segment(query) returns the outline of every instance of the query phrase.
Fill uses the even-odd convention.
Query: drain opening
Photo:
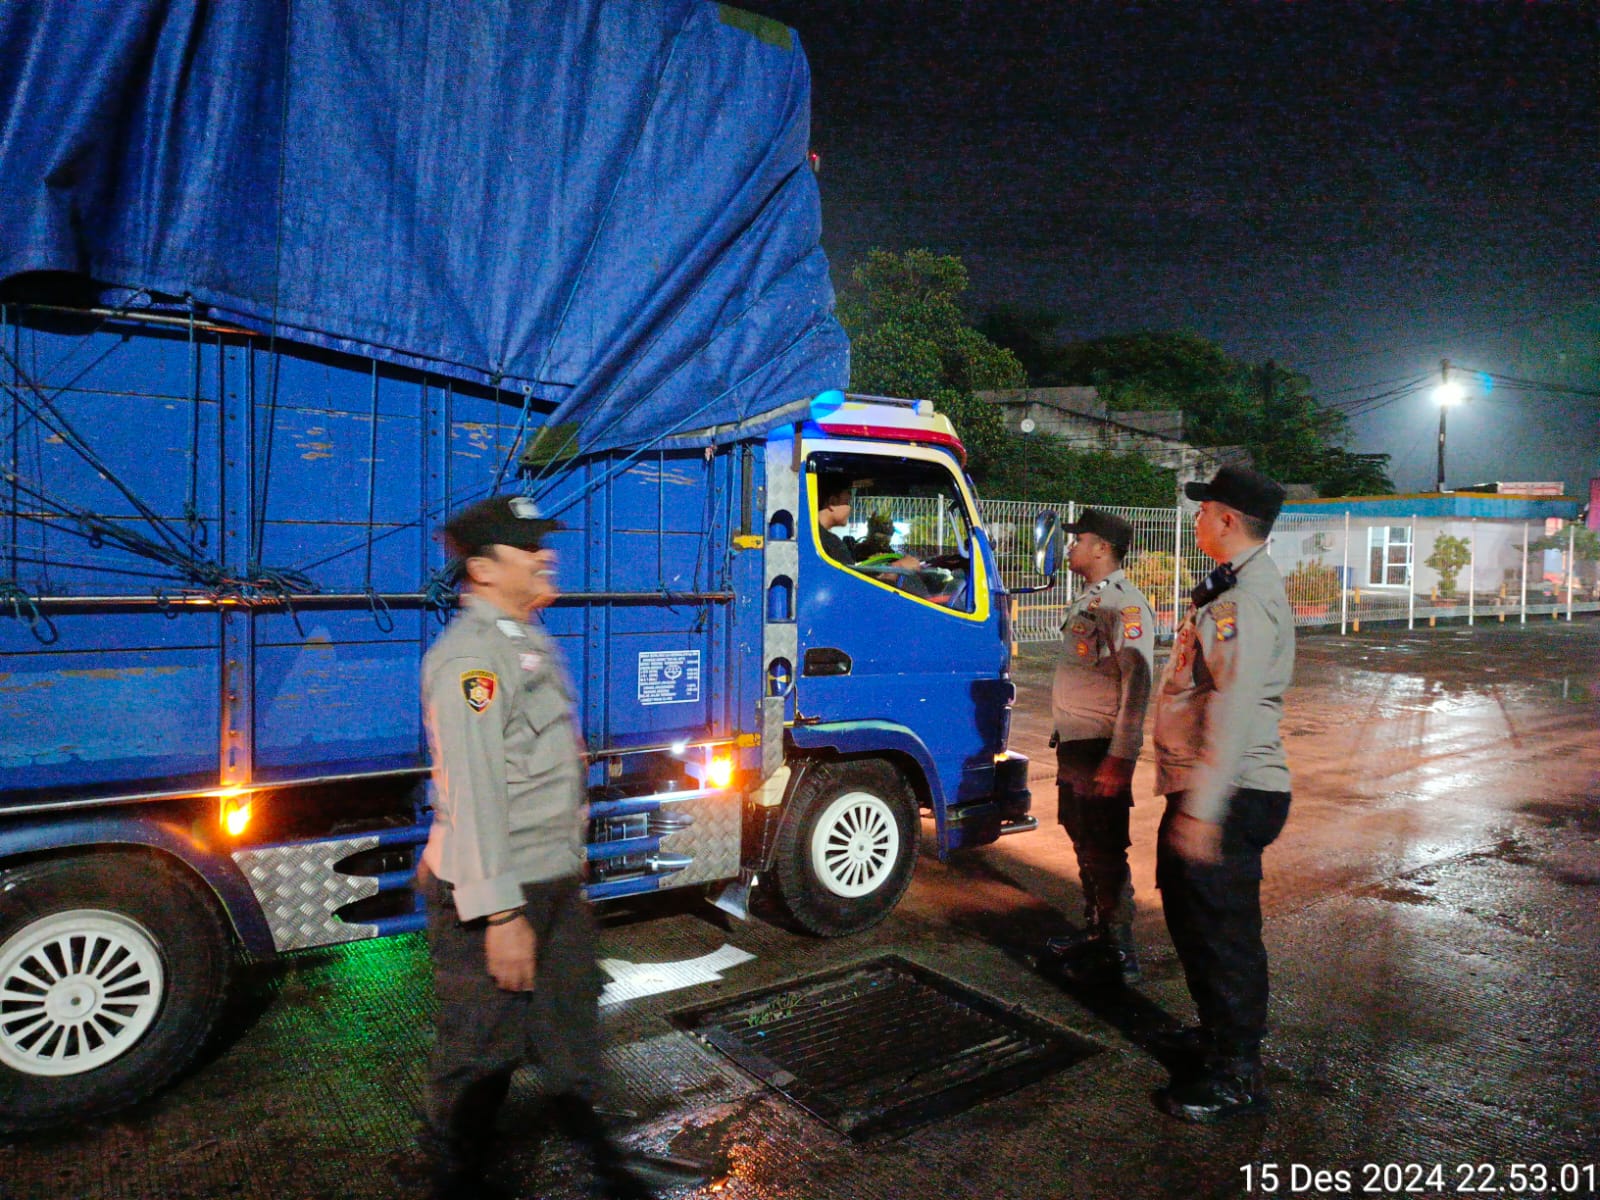
[[[1020,1088],[1088,1058],[1102,1047],[1027,1014],[1013,1010],[942,975],[892,955],[674,1015],[674,1022],[828,1124],[858,1141],[896,1135]]]

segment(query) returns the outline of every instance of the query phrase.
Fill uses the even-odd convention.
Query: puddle
[[[1538,800],[1519,805],[1518,811],[1553,829],[1571,829],[1590,834],[1600,834],[1600,796],[1587,796],[1564,801]]]
[[[1416,889],[1415,885],[1386,883],[1361,889],[1357,894],[1382,901],[1420,906],[1438,906],[1438,898]]]

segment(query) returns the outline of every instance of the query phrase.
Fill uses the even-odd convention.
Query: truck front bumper
[[[1027,831],[1037,828],[1037,818],[1030,816],[1031,804],[1031,793],[1028,783],[1030,761],[1027,756],[1007,750],[1002,757],[997,758],[995,765],[994,798],[1000,817],[999,833],[1003,835]]]
[[[1029,815],[1031,795],[1028,785],[1029,760],[1026,756],[1007,751],[996,756],[988,783],[978,798],[946,811],[940,855],[942,860],[952,851],[988,844],[1007,834],[1028,831],[1037,828],[1037,820]]]

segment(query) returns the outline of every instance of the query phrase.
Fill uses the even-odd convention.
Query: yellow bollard
[[[1436,619],[1434,615],[1430,615],[1428,619],[1428,624],[1430,628],[1436,627]]]

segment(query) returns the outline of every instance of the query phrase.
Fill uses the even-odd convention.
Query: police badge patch
[[[483,713],[493,701],[498,685],[497,676],[491,671],[483,670],[465,671],[461,676],[461,687],[467,705],[476,713]]]
[[[1219,601],[1213,605],[1211,611],[1216,624],[1216,640],[1220,642],[1232,640],[1237,636],[1237,607],[1234,601]]]
[[[1129,606],[1122,609],[1123,625],[1123,635],[1126,640],[1138,640],[1142,635],[1142,614],[1139,606]]]

